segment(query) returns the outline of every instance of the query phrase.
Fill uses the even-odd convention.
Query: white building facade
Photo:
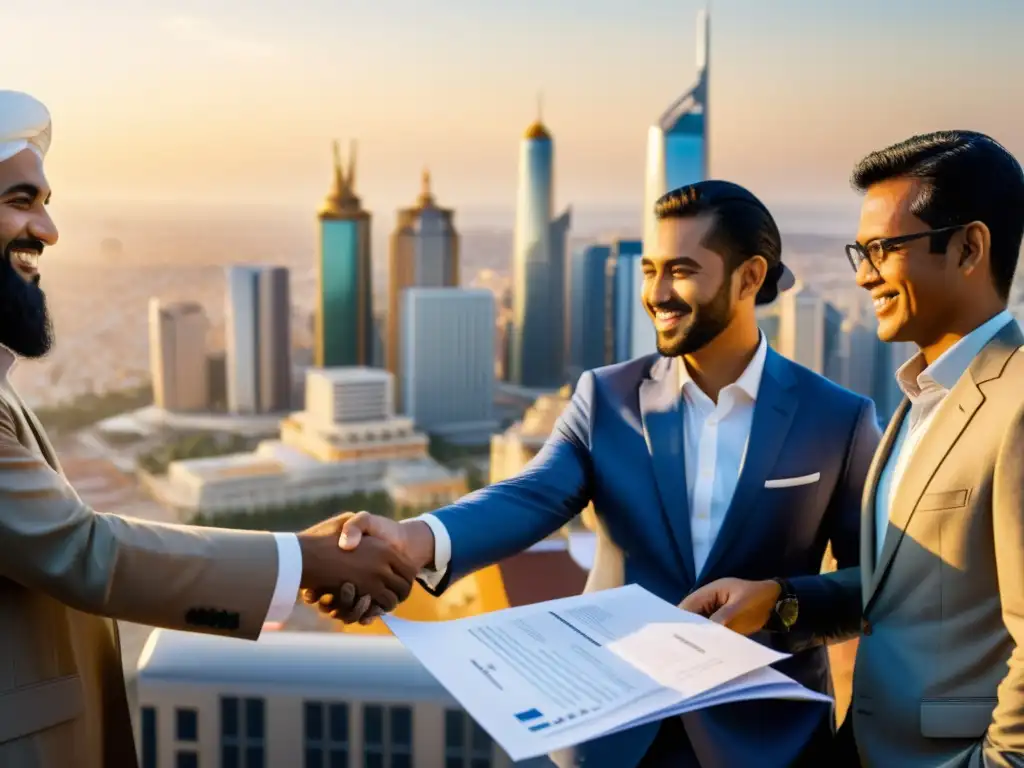
[[[497,427],[493,414],[495,390],[495,302],[491,291],[454,288],[410,288],[403,291],[403,327],[401,331],[402,411],[415,421],[417,428],[459,442],[467,440],[486,442]]]

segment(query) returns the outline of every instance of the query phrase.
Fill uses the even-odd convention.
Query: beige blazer
[[[4,768],[135,768],[136,754],[124,684],[116,618],[154,626],[257,639],[270,604],[277,577],[277,552],[273,534],[152,524],[97,512],[85,505],[65,480],[56,456],[39,423],[10,386],[6,376],[14,357],[0,348],[0,765]]]
[[[1024,765],[1024,411],[1024,336],[1015,323],[1008,323],[982,351],[942,402],[921,444],[908,463],[892,505],[881,556],[875,563],[874,500],[879,475],[889,456],[907,402],[894,418],[875,457],[864,496],[861,580],[863,620],[854,676],[852,708],[854,731],[863,764],[870,767],[939,768]]]

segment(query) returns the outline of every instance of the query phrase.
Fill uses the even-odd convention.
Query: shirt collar
[[[912,401],[918,398],[924,390],[938,388],[948,392],[965,372],[980,352],[1008,322],[1013,321],[1013,317],[1008,311],[1004,310],[976,328],[949,348],[930,365],[926,365],[923,355],[920,351],[898,369],[896,373],[897,384],[906,396]]]
[[[752,400],[756,401],[767,355],[768,344],[765,335],[761,332],[759,344],[754,356],[743,372],[736,381],[726,387],[738,388],[749,396]],[[677,367],[680,391],[684,391],[689,384],[699,389],[699,387],[690,375],[684,359],[679,357]]]

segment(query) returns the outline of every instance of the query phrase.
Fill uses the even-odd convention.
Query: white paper
[[[678,609],[635,584],[624,587],[445,622],[412,622],[388,616],[384,619],[394,634],[515,762],[595,739],[603,735],[686,712],[735,701],[770,698],[813,700],[828,703],[833,700],[803,687],[768,666],[787,657],[704,618]]]

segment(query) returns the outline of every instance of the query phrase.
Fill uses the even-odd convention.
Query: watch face
[[[780,619],[787,628],[792,626],[796,621],[798,613],[798,604],[796,599],[792,598],[787,598],[779,601],[776,610]]]

